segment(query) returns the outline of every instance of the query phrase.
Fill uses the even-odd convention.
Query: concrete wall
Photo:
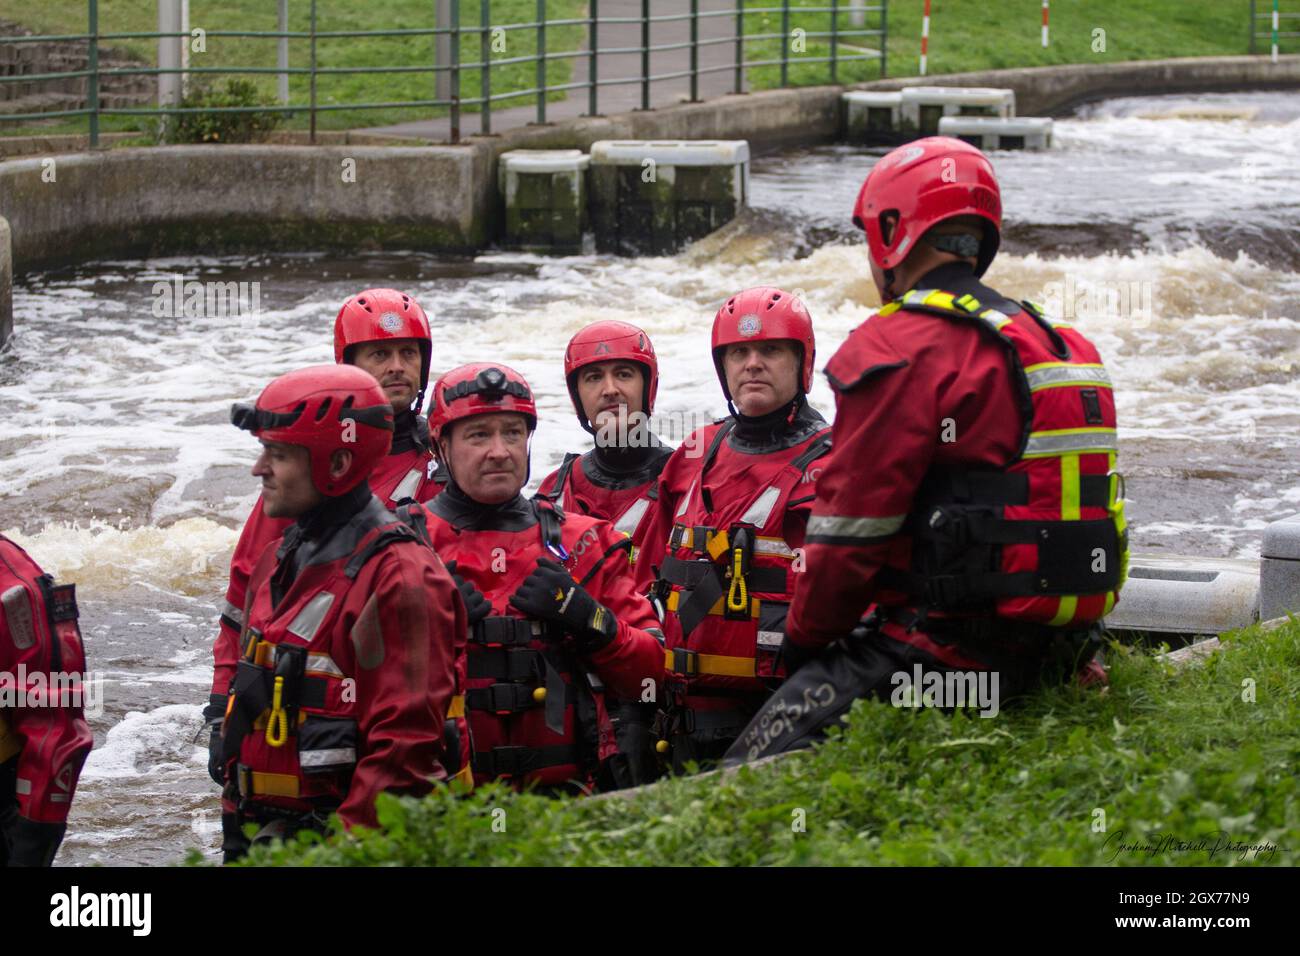
[[[6,218],[0,217],[0,350],[4,347],[12,331],[12,270],[10,241],[12,236]]]
[[[1060,115],[1085,102],[1121,96],[1230,91],[1250,89],[1289,89],[1300,87],[1300,55],[1289,55],[1272,64],[1267,56],[1203,57],[1168,60],[1064,65],[1053,67],[1009,69],[884,80],[854,85],[855,89],[891,90],[920,85],[974,86],[1008,88],[1015,90],[1018,115]]]
[[[469,147],[309,147],[253,146],[196,146],[118,150],[53,157],[53,182],[47,157],[0,162],[0,211],[12,228],[15,272],[92,257],[154,254],[179,251],[212,252],[235,249],[306,249],[419,248],[471,252],[488,242],[487,224],[478,213],[489,199],[488,157]],[[355,182],[344,181],[344,160],[355,161]]]

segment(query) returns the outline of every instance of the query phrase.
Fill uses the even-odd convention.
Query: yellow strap
[[[459,694],[452,697],[449,704],[446,717],[449,719],[465,717],[465,697]]]
[[[670,612],[678,611],[682,592],[675,590],[669,594],[666,604],[666,609]],[[719,597],[708,613],[712,615],[720,616],[724,614],[724,604],[726,597]],[[758,618],[760,602],[758,598],[751,598],[751,617]]]
[[[1060,460],[1061,504],[1061,521],[1078,521],[1081,516],[1080,467],[1080,455],[1063,455]],[[1068,624],[1076,615],[1078,608],[1078,596],[1067,595],[1060,598],[1058,612],[1048,624],[1059,627]]]
[[[696,658],[698,666],[698,675],[741,677],[754,677],[756,673],[756,663],[754,658],[735,657],[722,655],[698,654]],[[665,650],[665,669],[672,673],[677,673],[673,668],[673,651]]]
[[[274,680],[273,702],[265,733],[266,744],[274,748],[282,747],[288,741],[288,727],[287,714],[282,705],[282,698],[284,682],[284,676],[276,676]]]
[[[454,781],[458,781],[471,791],[474,787],[474,782],[472,766],[467,764],[458,771],[451,777],[449,782]]]
[[[729,544],[728,535],[726,529],[710,536],[706,546],[706,551],[714,561],[718,561],[729,548]]]
[[[256,795],[296,798],[300,796],[300,788],[298,776],[290,774],[263,772],[253,770],[251,774],[251,781],[252,793]]]

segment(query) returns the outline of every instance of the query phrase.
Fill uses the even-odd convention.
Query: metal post
[[[181,63],[181,38],[175,35],[181,30],[182,13],[180,0],[157,0],[158,34],[173,34],[158,37],[158,66],[160,71],[158,75],[158,104],[161,109],[178,106],[182,98]],[[164,128],[174,121],[168,115],[162,118]]]
[[[588,87],[589,98],[588,115],[593,116],[598,115],[598,0],[589,0],[589,45],[588,68],[589,72]]]
[[[180,88],[182,101],[189,93],[189,76],[188,71],[190,56],[190,31],[189,0],[181,0],[180,23],[180,32],[184,35],[177,38],[182,72],[180,76]]]
[[[865,7],[865,0],[850,0],[850,26],[854,29],[859,29],[864,27],[866,14]]]
[[[450,34],[446,32],[435,33],[435,67],[445,68],[451,61],[451,45]],[[445,31],[450,29],[451,21],[451,7],[450,0],[435,0],[435,30]],[[435,99],[446,102],[451,98],[450,74],[444,68],[435,71]]]
[[[450,70],[451,103],[450,126],[451,143],[459,143],[460,133],[460,109],[461,89],[459,63],[459,25],[460,21],[459,0],[450,0],[451,14],[451,30],[449,47],[450,55],[449,65]]]
[[[278,78],[278,99],[283,104],[287,104],[289,100],[289,75],[287,71],[289,67],[289,37],[281,36],[277,41],[277,67],[282,71]],[[282,34],[288,32],[288,0],[278,0],[278,29]]]
[[[887,18],[888,0],[881,0],[881,32],[880,36],[881,76],[883,79],[887,74],[887,38],[888,34],[887,25]]]
[[[97,0],[88,0],[88,31],[90,35],[88,53],[88,67],[90,75],[87,79],[87,99],[90,110],[89,119],[89,144],[92,149],[99,146],[99,87],[98,64],[98,7]]]
[[[790,11],[790,0],[783,0],[782,7],[782,54],[780,70],[780,84],[781,88],[788,86],[788,75],[790,44],[790,29],[789,25]]]
[[[310,135],[309,140],[313,145],[316,140],[317,114],[317,39],[316,35],[317,27],[317,0],[311,0],[310,9],[309,37],[310,43],[310,70],[309,74],[310,84],[310,104],[309,108],[310,122]]]
[[[837,50],[838,28],[838,0],[832,0],[831,5],[830,72],[830,79],[832,84],[837,84]]]
[[[491,135],[491,92],[490,69],[491,48],[490,43],[491,25],[490,0],[480,0],[480,60],[482,64],[480,78],[481,114],[480,131],[481,135]]]
[[[1256,52],[1256,40],[1255,36],[1256,30],[1256,0],[1250,0],[1250,19],[1249,42],[1249,53],[1253,56]]]
[[[735,15],[736,24],[735,35],[735,69],[734,90],[736,94],[744,93],[744,79],[743,74],[744,52],[744,0],[736,0]]]
[[[698,89],[698,23],[699,7],[698,0],[691,0],[690,9],[690,102],[699,102]]]
[[[546,0],[537,0],[537,78],[536,85],[538,90],[537,97],[537,123],[546,124],[546,34],[545,30],[546,16]]]
[[[650,5],[649,0],[642,0],[641,27],[641,40],[642,110],[650,110],[650,20]]]

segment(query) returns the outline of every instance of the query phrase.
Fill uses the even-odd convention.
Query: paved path
[[[597,76],[600,81],[631,78],[636,81],[598,88],[598,113],[608,115],[641,108],[641,0],[601,0],[599,7],[598,43],[601,50],[638,48],[637,53],[601,52],[597,53]],[[703,17],[699,20],[699,70],[712,69],[698,77],[698,95],[702,100],[735,91],[735,33],[734,0],[699,0],[700,13],[727,14]],[[450,140],[450,118],[438,118],[363,129],[358,132],[414,137],[445,143]],[[651,82],[650,107],[670,105],[689,99],[690,75]],[[588,89],[571,89],[566,100],[546,103],[547,122],[557,122],[588,114]],[[650,73],[654,76],[689,72],[690,46],[675,49],[651,52]],[[493,133],[537,122],[536,105],[491,110],[491,129]],[[690,42],[690,21],[651,22],[650,47]],[[690,8],[686,0],[657,1],[652,4],[652,18],[687,13]],[[475,135],[480,131],[481,114],[461,113],[461,136]],[[589,57],[574,57],[571,83],[588,81]],[[606,24],[605,19],[635,18],[637,22]],[[705,42],[725,39],[732,42]]]

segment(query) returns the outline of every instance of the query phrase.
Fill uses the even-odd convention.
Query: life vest
[[[687,694],[721,690],[766,693],[785,676],[777,660],[795,582],[794,564],[798,556],[783,536],[787,507],[800,488],[805,498],[813,495],[815,476],[809,466],[831,450],[828,427],[790,448],[757,456],[746,475],[752,479],[737,487],[706,489],[707,472],[735,423],[734,419],[717,426],[697,475],[676,510],[667,551],[660,568],[659,593],[665,600],[665,664],[669,681],[685,685]]]
[[[230,689],[222,736],[226,780],[236,783],[243,813],[251,807],[274,808],[302,813],[333,810],[345,799],[358,758],[359,734],[354,679],[328,653],[354,581],[368,561],[393,543],[415,541],[428,545],[420,506],[404,507],[397,519],[374,497],[340,534],[351,539],[329,544],[337,557],[302,567],[280,603],[273,607],[271,588],[264,587],[288,547],[265,551],[250,577],[241,655]],[[444,733],[449,776],[454,776],[468,748],[459,743],[464,726],[462,675],[458,673]]]
[[[625,487],[607,488],[593,481],[585,472],[580,463],[586,456],[571,452],[566,454],[560,466],[555,473],[549,489],[534,496],[561,506],[569,512],[577,512],[610,521],[618,532],[634,539],[657,498],[657,476],[670,455],[666,453],[656,460],[654,474],[645,481]],[[595,505],[582,497],[578,484],[580,477],[604,498],[602,505]],[[634,560],[635,552],[630,556]]]
[[[1046,333],[1051,345],[1045,345],[1005,313],[984,306],[970,293],[958,296],[939,290],[914,290],[879,311],[879,318],[904,309],[973,325],[1005,348],[1011,365],[1024,424],[1018,454],[1001,469],[934,469],[926,476],[902,531],[911,537],[910,564],[883,569],[880,584],[901,591],[924,608],[956,612],[993,609],[997,617],[1063,628],[1081,628],[1099,620],[1113,608],[1127,573],[1128,549],[1121,476],[1116,472],[1117,442],[1115,409],[1110,379],[1093,345],[1069,324],[1049,321],[1034,303],[1021,303],[1025,313]]]
[[[516,785],[531,783],[549,787],[575,783],[589,787],[601,762],[616,754],[615,732],[606,707],[603,684],[570,649],[561,625],[527,618],[508,605],[508,599],[536,568],[539,555],[563,563],[577,583],[585,585],[613,552],[631,549],[626,537],[612,543],[598,532],[604,522],[582,516],[569,516],[545,499],[519,499],[511,516],[494,527],[470,530],[457,527],[453,500],[440,497],[431,506],[431,536],[441,556],[457,562],[457,573],[480,589],[496,610],[471,628],[467,648],[466,709],[473,748],[472,765],[476,784],[502,778]]]
[[[11,689],[21,693],[27,708],[58,708],[62,720],[42,724],[39,732],[24,739],[23,708],[8,713],[0,706],[0,765],[18,756],[14,795],[20,815],[40,822],[60,822],[66,818],[82,764],[94,741],[83,715],[85,662],[74,584],[58,585],[15,543],[0,535],[0,615],[4,639],[0,643],[0,667],[15,683],[25,671],[26,682]]]

